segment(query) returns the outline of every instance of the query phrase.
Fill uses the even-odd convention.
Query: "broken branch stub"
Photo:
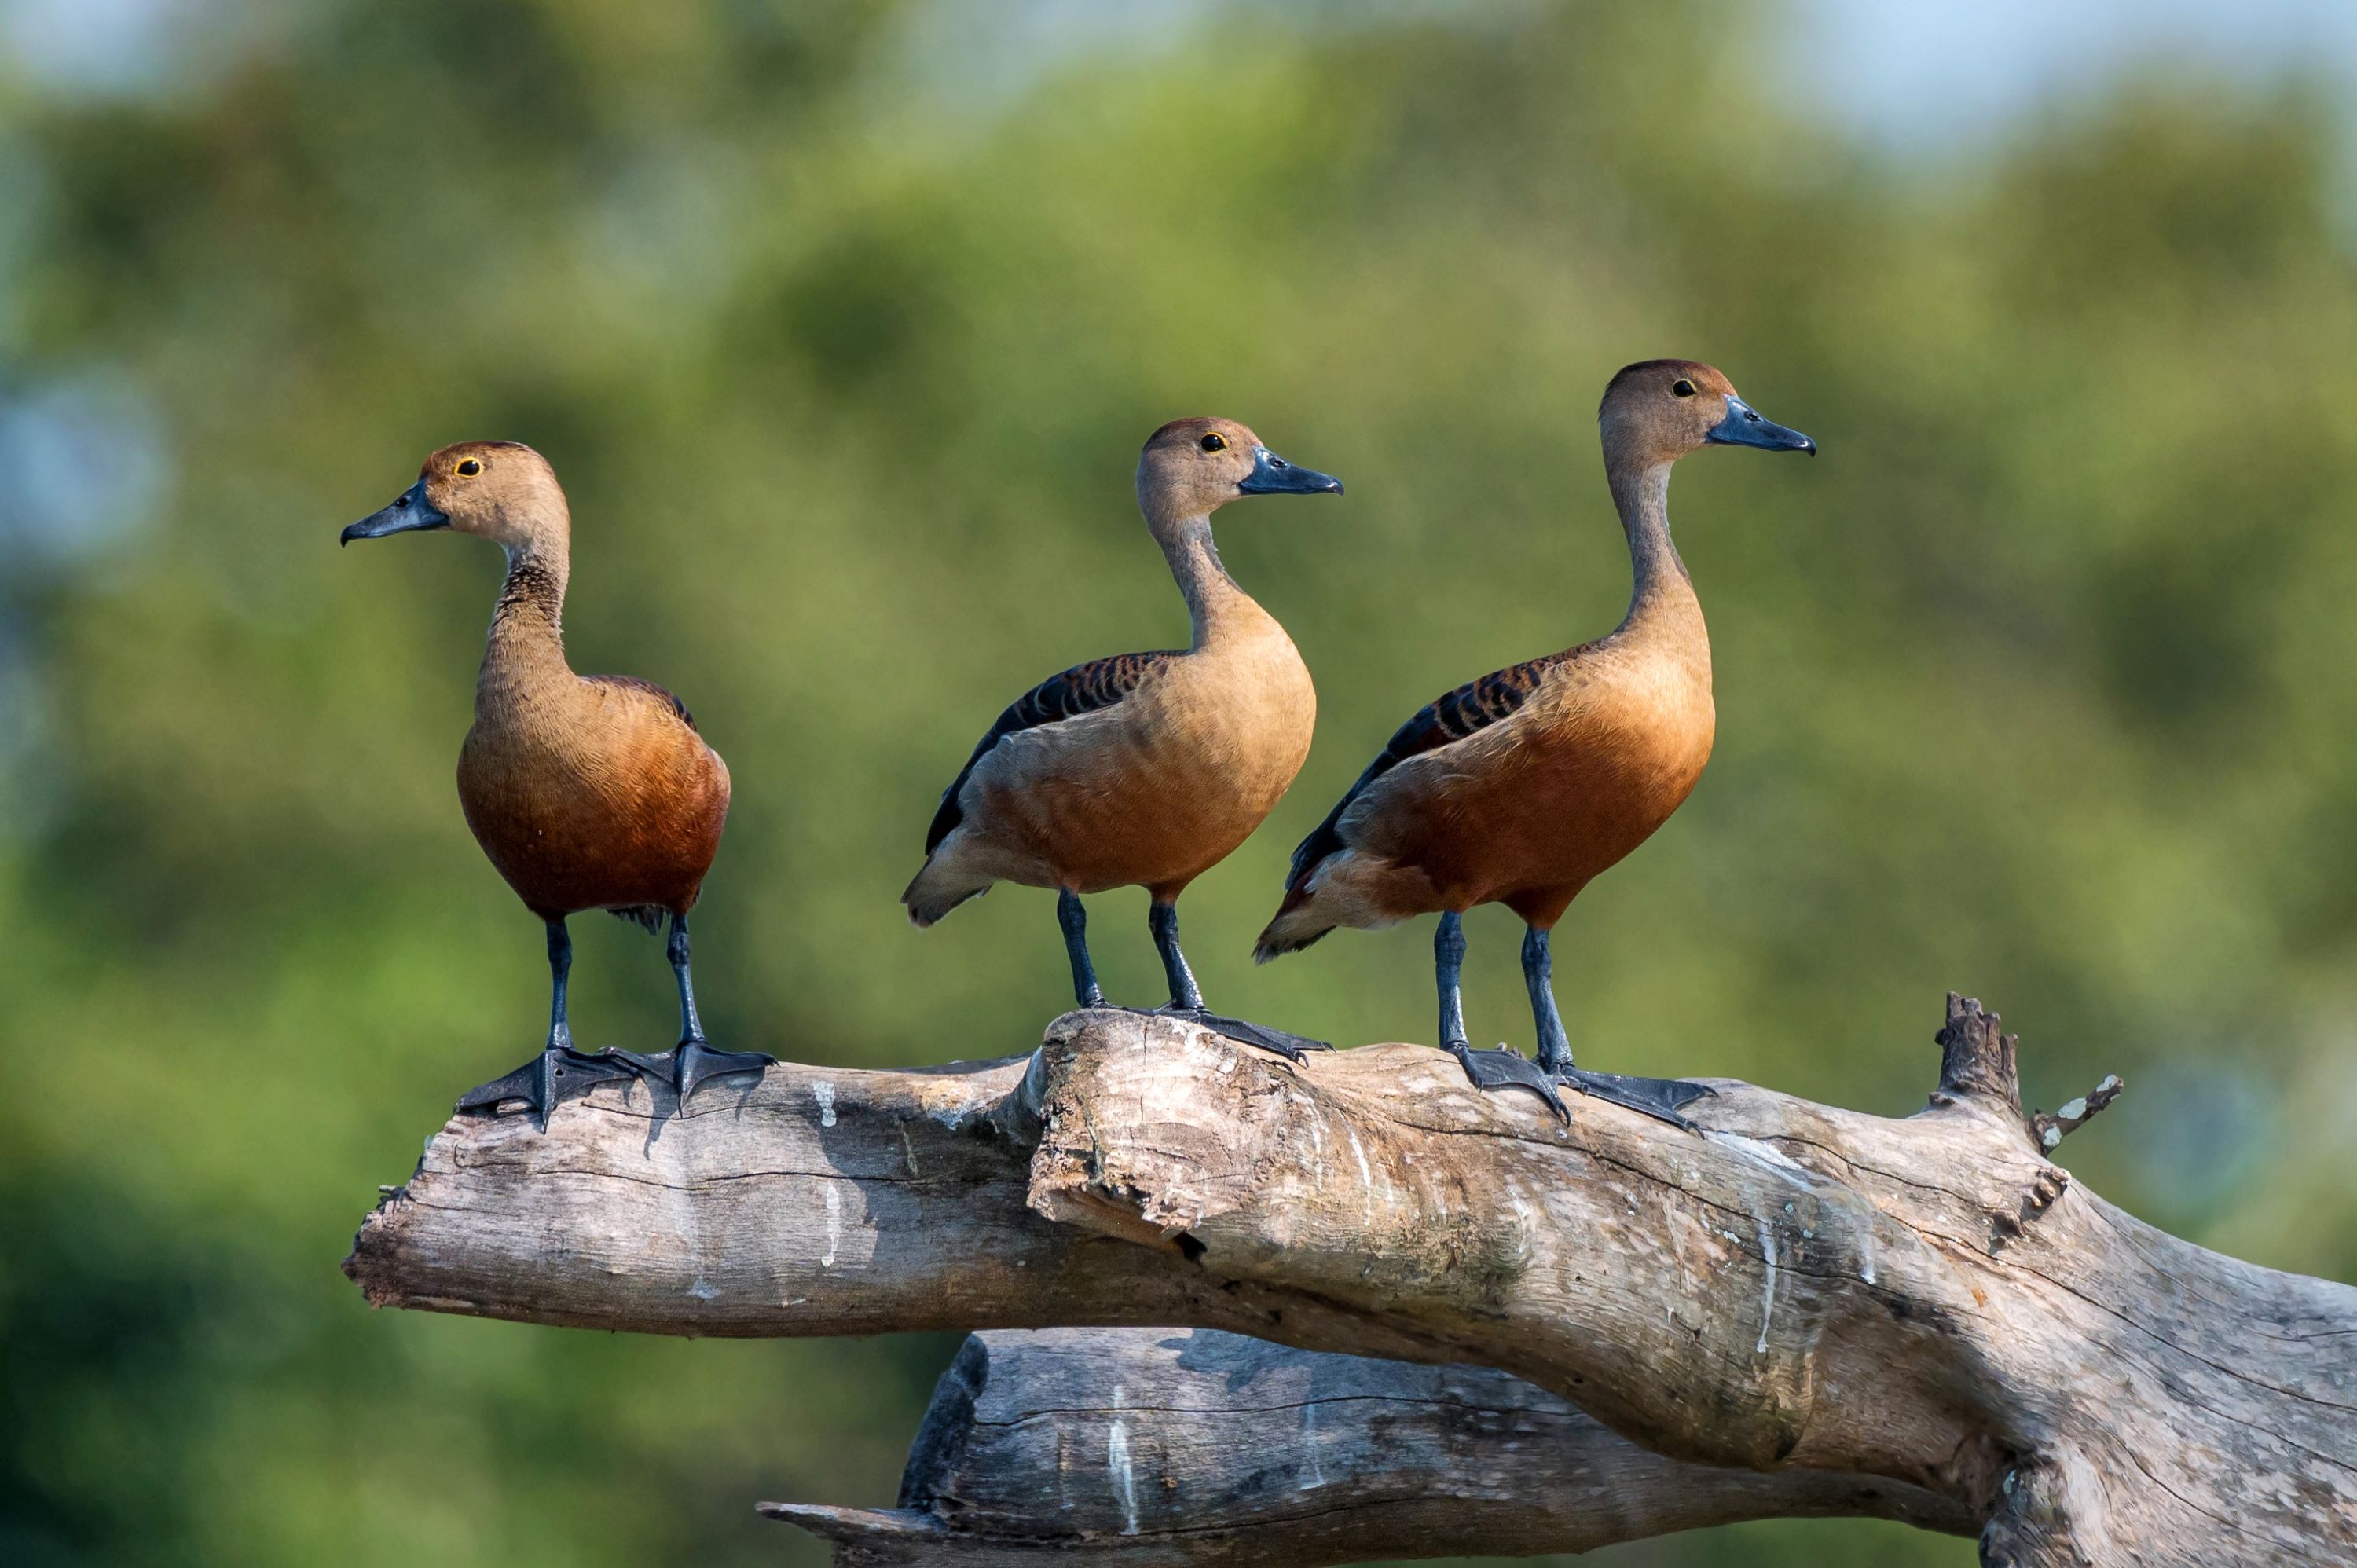
[[[2107,1074],[2087,1095],[2067,1101],[2054,1112],[2037,1112],[2030,1119],[2033,1133],[2040,1148],[2051,1152],[2061,1141],[2111,1104],[2125,1089],[2124,1080],[2116,1074]]]
[[[1962,1098],[1976,1098],[1995,1109],[2008,1111],[2021,1118],[2037,1149],[2049,1155],[2070,1134],[2114,1101],[2126,1085],[2117,1074],[2107,1074],[2088,1095],[2070,1101],[2054,1112],[2022,1113],[2018,1065],[2018,1036],[2004,1034],[2000,1015],[1984,1010],[1978,1001],[1951,992],[1947,998],[1947,1019],[1934,1038],[1943,1049],[1941,1082],[1932,1102],[1937,1106]]]
[[[2018,1067],[2018,1036],[2003,1033],[2001,1015],[1984,1010],[1978,1001],[1950,992],[1946,1000],[1946,1021],[1934,1036],[1943,1052],[1938,1093],[1947,1096],[1976,1096],[2019,1112],[2020,1108]]]

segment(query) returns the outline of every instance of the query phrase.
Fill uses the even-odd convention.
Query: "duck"
[[[491,540],[505,551],[507,564],[477,683],[474,720],[462,746],[456,777],[462,811],[479,846],[525,906],[545,924],[552,993],[550,1029],[537,1058],[460,1099],[461,1110],[490,1110],[522,1100],[544,1130],[563,1091],[616,1079],[668,1078],[682,1110],[700,1084],[717,1075],[762,1071],[770,1056],[711,1048],[699,1017],[693,978],[688,918],[717,853],[732,792],[728,769],[681,700],[640,676],[575,674],[564,650],[562,614],[569,575],[570,507],[550,463],[531,446],[507,440],[447,445],[426,458],[414,483],[386,506],[342,530],[339,543],[443,529]],[[659,934],[668,923],[666,953],[675,978],[682,1024],[679,1044],[664,1057],[576,1048],[568,1022],[569,916],[600,908]]]
[[[1149,892],[1148,924],[1170,992],[1164,1014],[1192,1020],[1227,1036],[1293,1058],[1323,1043],[1210,1011],[1180,945],[1176,901],[1190,883],[1244,843],[1284,795],[1308,757],[1317,710],[1310,672],[1284,628],[1227,574],[1213,542],[1211,514],[1242,497],[1343,493],[1340,480],[1279,457],[1248,426],[1226,418],[1191,417],[1166,423],[1145,442],[1135,470],[1136,502],[1189,608],[1192,636],[1186,649],[1122,654],[1079,664],[1042,682],[1004,709],[942,795],[925,838],[926,860],[900,898],[911,921],[921,929],[1001,881],[1054,891],[1078,1007],[1107,1006],[1087,947],[1084,897],[1133,885]]]
[[[1558,1085],[1685,1127],[1681,1107],[1711,1092],[1700,1084],[1593,1072],[1577,1066],[1552,986],[1551,932],[1582,889],[1659,830],[1693,790],[1711,753],[1716,724],[1709,641],[1696,590],[1671,537],[1666,498],[1677,460],[1709,446],[1815,454],[1813,440],[1757,413],[1719,370],[1692,360],[1655,360],[1627,365],[1609,380],[1598,414],[1606,473],[1631,552],[1634,587],[1625,618],[1607,637],[1486,674],[1427,703],[1401,727],[1293,855],[1280,906],[1254,946],[1256,962],[1303,950],[1337,928],[1378,929],[1428,913],[1439,915],[1435,948],[1441,1042],[1481,1090],[1524,1087],[1568,1121]],[[1537,1036],[1535,1061],[1510,1048],[1471,1050],[1460,1004],[1465,910],[1501,902],[1526,923],[1522,961]]]

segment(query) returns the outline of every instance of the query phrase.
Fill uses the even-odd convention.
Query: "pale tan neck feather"
[[[1632,596],[1615,639],[1659,645],[1695,665],[1706,682],[1709,669],[1708,636],[1691,579],[1670,535],[1666,499],[1672,463],[1660,461],[1643,465],[1608,463],[1608,477],[1627,536],[1632,562]]]
[[[1226,573],[1214,546],[1209,517],[1201,514],[1161,519],[1148,515],[1149,527],[1163,549],[1173,576],[1189,606],[1192,651],[1256,635],[1275,623]]]

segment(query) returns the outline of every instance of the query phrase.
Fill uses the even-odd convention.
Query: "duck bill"
[[[375,539],[400,532],[447,528],[450,519],[426,500],[423,478],[390,505],[342,530],[339,543],[347,544],[356,539]]]
[[[1727,415],[1706,437],[1707,444],[1744,446],[1776,451],[1801,451],[1813,456],[1818,449],[1813,439],[1799,432],[1768,421],[1738,398],[1728,395]]]
[[[1343,493],[1341,481],[1329,475],[1296,466],[1263,446],[1254,447],[1254,467],[1239,484],[1240,492],[1246,495]]]

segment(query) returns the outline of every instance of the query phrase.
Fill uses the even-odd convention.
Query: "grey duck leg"
[[[1448,911],[1442,914],[1435,942],[1436,973],[1439,999],[1441,1046],[1457,1058],[1474,1086],[1487,1091],[1520,1086],[1538,1095],[1558,1116],[1568,1122],[1567,1112],[1548,1073],[1510,1047],[1474,1051],[1467,1038],[1461,1003],[1461,969],[1466,948],[1459,912]]]
[[[459,1110],[493,1110],[503,1101],[521,1099],[529,1104],[544,1133],[555,1103],[569,1092],[577,1092],[597,1082],[640,1077],[640,1064],[619,1053],[584,1053],[574,1047],[567,1015],[567,994],[573,950],[564,918],[546,920],[548,956],[552,978],[551,1024],[543,1051],[534,1060],[468,1092],[457,1102]]]
[[[1715,1093],[1708,1087],[1697,1083],[1593,1072],[1577,1067],[1552,988],[1551,932],[1534,926],[1527,931],[1523,949],[1523,965],[1537,1032],[1539,1068],[1556,1080],[1578,1091],[1617,1103],[1680,1127],[1691,1129],[1692,1123],[1678,1113],[1683,1105]]]
[[[1149,928],[1164,966],[1171,1000],[1157,1012],[1200,1025],[1225,1036],[1298,1061],[1306,1051],[1331,1048],[1329,1044],[1211,1012],[1205,1005],[1201,992],[1180,947],[1175,901],[1155,900],[1149,908]]]
[[[1068,888],[1060,891],[1058,908],[1059,922],[1064,937],[1072,976],[1076,1007],[1085,1009],[1105,1006],[1105,996],[1098,982],[1086,944],[1086,911],[1077,893]]]
[[[696,1088],[712,1078],[733,1074],[759,1073],[777,1059],[764,1052],[718,1050],[709,1046],[697,1012],[690,961],[691,949],[686,916],[673,913],[665,951],[674,973],[681,1007],[681,1038],[672,1052],[669,1077],[682,1114]],[[659,1072],[660,1057],[636,1058],[651,1071]]]

